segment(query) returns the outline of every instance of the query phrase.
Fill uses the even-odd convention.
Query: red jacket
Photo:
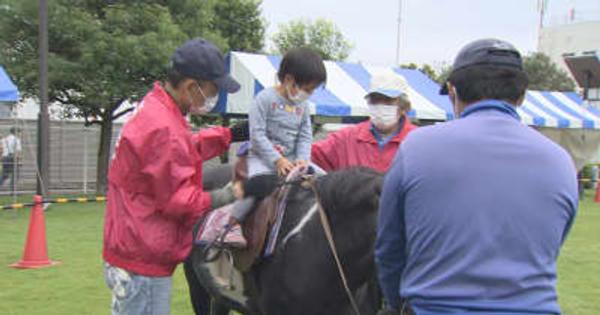
[[[230,129],[220,127],[207,129],[193,135],[187,122],[174,101],[159,84],[155,82],[154,89],[146,95],[134,115],[124,126],[109,168],[107,203],[105,218],[103,258],[110,264],[141,275],[150,276],[170,276],[178,264],[188,256],[192,243],[192,227],[199,217],[211,208],[211,196],[202,188],[202,162],[217,156],[228,149],[231,139]]]
[[[369,167],[380,172],[386,172],[388,169],[401,143],[410,131],[414,130],[416,126],[410,123],[409,119],[405,119],[404,125],[401,131],[384,146],[383,151],[379,147],[377,141],[371,131],[371,121],[366,121],[340,130],[330,134],[324,139],[313,144],[312,149],[312,161],[326,171],[331,171],[354,166],[360,166]]]

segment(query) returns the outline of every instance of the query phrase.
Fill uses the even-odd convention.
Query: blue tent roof
[[[325,88],[316,90],[309,100],[312,114],[326,116],[368,116],[368,108],[364,97],[368,90],[370,79],[374,73],[388,72],[403,77],[409,85],[409,97],[411,101],[412,109],[408,116],[420,119],[439,120],[448,120],[453,118],[453,110],[447,96],[439,95],[439,85],[421,72],[417,70],[403,69],[390,67],[372,66],[365,64],[325,61],[328,79]],[[527,124],[540,127],[569,128],[600,129],[600,111],[584,104],[583,100],[574,92],[528,91],[524,104],[517,109],[522,121]],[[239,92],[231,95],[221,94],[218,106],[214,109],[217,113],[247,114],[248,108],[253,101],[255,94],[265,87],[273,86],[276,81],[276,72],[281,60],[279,56],[262,55],[233,52],[228,56],[227,65],[230,73],[243,86]]]
[[[0,102],[15,102],[19,100],[19,92],[17,88],[8,76],[4,69],[0,65]]]

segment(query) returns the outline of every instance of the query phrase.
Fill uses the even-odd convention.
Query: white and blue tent
[[[320,116],[347,117],[367,117],[367,105],[364,97],[368,89],[371,76],[375,73],[388,72],[404,77],[410,86],[409,96],[413,105],[409,116],[416,119],[441,121],[453,119],[452,107],[447,97],[438,94],[439,85],[418,70],[376,66],[354,63],[326,61],[327,82],[325,87],[317,90],[309,100],[312,114]],[[600,110],[586,105],[576,93],[570,92],[528,91],[524,105],[518,108],[522,121],[527,124],[538,127],[581,129],[600,129]],[[282,57],[234,52],[228,55],[227,64],[230,74],[243,86],[238,93],[228,95],[222,94],[215,111],[224,114],[247,114],[255,95],[266,87],[273,86],[276,81],[276,72]]]
[[[19,92],[16,86],[15,86],[2,67],[0,67],[0,102],[17,102],[19,99]]]

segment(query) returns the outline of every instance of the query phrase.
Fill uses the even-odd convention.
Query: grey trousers
[[[251,196],[249,197],[245,197],[244,199],[238,200],[236,201],[231,209],[230,215],[231,214],[238,222],[243,222],[246,217],[251,211],[253,207],[256,200],[256,198]]]

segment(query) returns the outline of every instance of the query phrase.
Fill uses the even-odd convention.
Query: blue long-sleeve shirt
[[[417,129],[403,143],[386,177],[381,199],[376,250],[376,257],[380,282],[386,301],[397,308],[401,296],[407,299],[418,315],[458,313],[465,314],[560,314],[556,290],[556,262],[561,245],[573,221],[578,204],[576,173],[573,162],[567,152],[533,129],[520,123],[515,108],[504,102],[489,100],[468,106],[459,120]]]

